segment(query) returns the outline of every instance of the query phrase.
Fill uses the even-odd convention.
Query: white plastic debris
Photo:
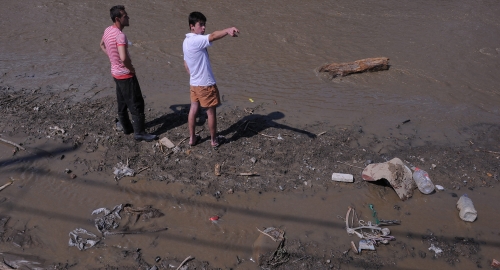
[[[86,230],[81,228],[78,228],[69,233],[70,240],[69,238],[69,246],[75,246],[80,250],[85,250],[90,248],[94,246],[98,243],[99,243],[101,239],[94,234]]]
[[[165,137],[161,139],[160,138],[159,143],[166,147],[170,149],[175,147],[175,144],[170,141],[167,137]]]
[[[334,173],[332,175],[332,179],[333,181],[346,182],[352,182],[354,181],[353,176],[352,174]]]
[[[435,244],[431,244],[431,247],[427,248],[430,250],[435,252],[435,255],[437,255],[443,252],[442,249],[441,249],[437,247],[433,245]]]
[[[117,166],[113,168],[114,170],[115,179],[118,180],[126,176],[133,176],[135,175],[135,171],[132,169],[128,167],[128,164],[124,164],[121,162],[120,162],[116,165]]]
[[[440,191],[443,191],[444,189],[444,187],[440,185],[435,185],[435,188]]]
[[[463,194],[460,198],[457,203],[457,208],[460,210],[459,215],[461,219],[465,221],[472,222],[477,218],[477,212],[474,206],[472,200],[466,195],[468,194]]]

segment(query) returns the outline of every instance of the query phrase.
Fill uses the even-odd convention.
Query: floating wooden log
[[[334,63],[323,66],[319,68],[318,72],[326,72],[330,74],[334,78],[338,76],[345,76],[354,73],[358,73],[368,71],[376,71],[387,70],[389,67],[389,63],[388,65],[389,58],[381,57],[376,58],[368,58],[346,63]]]

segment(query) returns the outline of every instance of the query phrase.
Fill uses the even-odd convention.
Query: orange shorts
[[[209,86],[190,86],[190,96],[191,102],[199,102],[201,107],[213,107],[218,105],[221,103],[219,93],[217,86],[218,85],[213,85]]]

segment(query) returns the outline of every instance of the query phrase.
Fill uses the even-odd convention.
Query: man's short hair
[[[206,23],[207,20],[205,16],[200,12],[199,12],[196,11],[189,14],[189,26],[193,25],[194,26],[198,22]]]
[[[113,6],[110,10],[111,21],[115,22],[116,18],[121,18],[122,14],[121,11],[125,11],[125,7],[122,5],[115,5],[117,6]]]

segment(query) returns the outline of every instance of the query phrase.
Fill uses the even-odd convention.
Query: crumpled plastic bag
[[[90,248],[94,246],[102,240],[94,234],[87,231],[87,230],[80,228],[78,228],[69,233],[70,240],[69,238],[69,246],[76,246],[80,251],[85,250]]]
[[[124,163],[120,162],[118,163],[117,163],[116,167],[112,168],[114,169],[115,180],[117,181],[126,176],[133,176],[135,175],[135,171],[132,169],[128,167],[128,161],[127,164],[122,164]]]
[[[103,233],[112,229],[116,229],[119,225],[119,222],[117,222],[117,219],[121,219],[121,216],[119,214],[122,209],[123,209],[123,205],[119,204],[114,207],[112,211],[106,208],[99,208],[93,211],[91,215],[97,215],[103,213],[104,215],[95,219],[95,225],[98,230],[102,233]]]

